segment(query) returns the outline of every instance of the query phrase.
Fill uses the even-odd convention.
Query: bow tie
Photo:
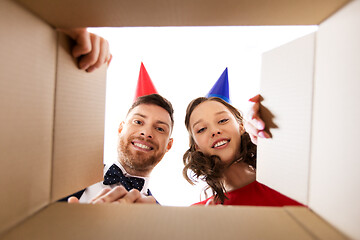
[[[113,164],[108,170],[105,175],[104,178],[103,184],[106,185],[111,185],[117,183],[119,183],[125,187],[127,191],[129,191],[134,188],[140,191],[143,187],[145,180],[141,178],[133,177],[126,177],[121,170],[117,165]]]

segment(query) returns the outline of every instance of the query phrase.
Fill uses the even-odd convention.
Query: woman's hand
[[[249,134],[252,142],[257,145],[257,141],[258,137],[263,138],[270,138],[270,134],[269,133],[265,131],[265,124],[263,120],[261,119],[260,112],[259,113],[260,107],[261,97],[260,95],[256,95],[256,96],[248,100],[251,102],[253,102],[253,104],[249,112],[248,113],[246,118],[244,122],[244,126],[246,130]]]

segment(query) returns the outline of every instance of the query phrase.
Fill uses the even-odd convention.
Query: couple
[[[205,180],[212,191],[213,196],[197,204],[251,205],[260,206],[302,205],[256,181],[256,146],[258,137],[265,138],[271,137],[264,131],[265,125],[259,115],[260,95],[249,100],[254,103],[249,116],[249,121],[244,121],[238,110],[228,103],[219,98],[209,98],[201,97],[194,100],[189,104],[186,113],[185,122],[190,138],[189,148],[183,156],[184,167],[183,172],[184,178],[193,184],[193,177]],[[113,165],[105,167],[104,181],[88,187],[85,191],[80,191],[76,196],[66,199],[71,203],[84,202],[98,203],[107,202],[146,203],[156,203],[155,199],[148,188],[148,182],[151,171],[161,160],[166,152],[170,150],[173,142],[171,135],[174,123],[173,118],[173,109],[171,103],[157,94],[138,97],[129,110],[125,121],[119,125],[118,159]],[[79,68],[91,72],[105,64],[109,64],[112,58],[107,40],[88,32],[85,27],[75,29],[59,29],[76,41],[71,54],[76,58],[80,57],[78,64]],[[188,177],[188,169],[193,172],[194,176]]]
[[[204,179],[212,190],[213,196],[197,204],[251,205],[260,206],[302,205],[256,181],[256,147],[257,137],[270,137],[264,130],[264,123],[259,117],[259,95],[250,100],[254,103],[251,114],[251,120],[245,122],[238,110],[220,98],[212,97],[201,97],[194,100],[189,104],[186,113],[185,122],[190,138],[190,147],[184,155],[183,159],[185,166],[183,170],[184,177],[192,184],[193,177]],[[156,203],[155,199],[148,188],[148,182],[151,171],[161,160],[166,152],[171,149],[173,141],[171,135],[173,128],[173,109],[171,103],[157,93],[137,98],[129,110],[126,119],[119,125],[118,159],[110,166],[105,167],[104,181],[95,184],[87,188],[81,196],[68,198],[69,204],[78,202],[91,203],[118,202],[123,203]],[[189,168],[195,174],[191,177],[187,176]]]

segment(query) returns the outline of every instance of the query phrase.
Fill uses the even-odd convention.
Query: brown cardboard
[[[67,43],[61,39],[57,50],[55,31],[48,26],[102,26],[167,25],[193,25],[296,24],[312,24],[320,22],[345,3],[344,1],[293,1],[290,6],[288,1],[271,1],[270,7],[267,0],[255,3],[234,1],[164,1],[139,3],[135,1],[70,1],[20,1],[46,21],[40,20],[10,0],[4,0],[0,2],[1,49],[0,94],[1,118],[0,186],[4,192],[1,198],[0,232],[6,239],[103,238],[119,238],[119,232],[126,234],[125,239],[148,237],[163,239],[177,238],[237,239],[241,236],[257,239],[308,239],[332,237],[335,229],[321,221],[309,209],[297,210],[282,208],[248,207],[198,207],[188,208],[162,207],[154,205],[70,205],[51,202],[98,179],[98,171],[85,167],[90,156],[92,166],[97,168],[102,159],[100,152],[103,137],[99,130],[104,119],[97,115],[94,121],[88,122],[92,116],[87,105],[95,106],[95,115],[102,113],[104,85],[87,88],[85,78],[96,76],[104,80],[103,72],[98,75],[87,75],[76,69],[76,64],[69,55]],[[349,206],[345,213],[354,224],[349,228],[340,228],[352,237],[359,233],[355,228],[358,218],[357,212],[353,215],[348,213]],[[354,62],[342,72],[343,75],[356,73],[358,59],[351,52],[346,52]],[[354,41],[341,40],[354,51],[359,45],[355,34]],[[359,12],[357,6],[350,5],[350,17]],[[319,206],[324,199],[318,198],[315,207]],[[335,123],[341,127],[342,119],[337,118]],[[350,87],[357,88],[353,81],[349,81]],[[133,229],[137,225],[142,226],[144,230]],[[321,68],[322,74],[327,67],[325,63]],[[75,171],[72,167],[77,164],[81,167]],[[335,65],[349,56],[343,56]],[[345,222],[335,222],[337,227]],[[350,21],[352,28],[357,25]],[[328,61],[338,59],[333,56]],[[358,205],[354,204],[354,209],[358,210]],[[331,213],[336,214],[336,207]],[[335,48],[334,43],[328,45]],[[120,222],[126,218],[128,222]]]
[[[345,4],[348,0],[304,0],[300,1],[296,0],[274,0],[270,1],[264,0],[251,1],[239,0],[167,0],[144,1],[124,0],[120,1],[114,0],[105,0],[101,1],[95,0],[79,0],[75,3],[70,0],[55,0],[51,1],[43,0],[17,0],[51,25],[61,27],[96,26],[110,26],[114,27],[127,26],[215,26],[238,25],[316,25],[320,23]]]
[[[77,69],[77,63],[70,54],[70,41],[61,33],[58,48],[57,74],[56,83],[54,138],[52,192],[51,201],[55,201],[65,196],[78,191],[102,179],[104,130],[105,102],[105,90],[106,82],[104,79],[106,72],[106,66],[91,73]]]
[[[225,239],[251,239],[303,239],[315,239],[283,208],[271,207],[224,207],[220,206],[214,207],[163,207],[156,205],[126,205],[114,204],[92,205],[68,205],[64,203],[54,203],[6,235],[4,239],[89,239],[171,239],[175,240],[190,239]],[[299,207],[309,214],[305,220],[313,215],[307,208]],[[327,228],[332,228],[328,225],[323,226]]]
[[[11,1],[0,1],[0,88],[0,149],[0,187],[3,191],[0,200],[0,233],[47,205],[50,199],[51,169],[52,139],[54,102],[54,80],[56,64],[56,35],[52,28],[41,20]]]
[[[279,47],[263,54],[262,59],[261,94],[264,99],[260,111],[272,135],[272,139],[265,140],[260,138],[258,145],[257,174],[257,179],[261,182],[302,203],[308,206],[308,193],[310,158],[311,123],[312,115],[312,103],[315,51],[315,45],[316,33],[312,33],[308,35]]]
[[[329,228],[329,224],[322,219],[311,211],[311,210],[305,208],[293,207],[284,207],[285,211],[287,211],[290,215],[314,237],[314,239],[325,239],[330,240],[335,239],[333,240],[347,239],[347,237],[345,236],[340,232],[334,228]]]

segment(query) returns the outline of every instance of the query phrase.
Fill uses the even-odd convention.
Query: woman
[[[252,143],[249,135],[245,130],[243,124],[243,119],[239,111],[229,104],[220,98],[212,97],[209,98],[201,97],[192,101],[188,106],[185,119],[185,124],[190,136],[190,147],[183,156],[184,165],[183,174],[186,179],[192,184],[199,178],[205,181],[208,185],[207,191],[210,187],[214,196],[196,204],[206,204],[210,202],[217,204],[234,205],[273,206],[296,205],[303,205],[256,181],[256,145]],[[194,175],[190,177],[188,175],[188,170],[192,171]]]

